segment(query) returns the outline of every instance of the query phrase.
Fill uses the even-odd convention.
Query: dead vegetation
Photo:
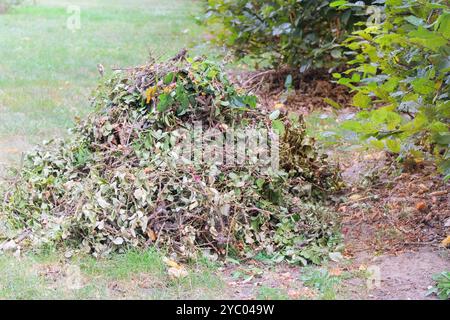
[[[315,147],[315,141],[307,136],[302,117],[292,118],[281,112],[269,114],[257,108],[256,98],[234,87],[216,64],[202,58],[186,59],[183,52],[171,60],[118,71],[100,86],[93,101],[95,112],[77,125],[67,139],[53,141],[28,154],[22,167],[4,190],[2,212],[8,223],[21,236],[21,243],[17,243],[17,236],[5,240],[2,249],[28,245],[63,244],[71,255],[71,248],[99,256],[131,247],[163,247],[183,258],[191,258],[204,251],[213,256],[233,255],[244,257],[263,251],[281,261],[286,260],[297,263],[320,262],[338,243],[339,222],[335,212],[322,204],[327,195],[341,187],[339,173]],[[259,149],[246,148],[242,163],[228,163],[209,155],[216,154],[203,144],[198,148],[195,126],[198,122],[203,132],[213,129],[218,136],[230,130],[247,132],[251,129],[258,134],[279,135],[279,168],[270,167],[272,159],[261,157]],[[178,153],[180,145],[194,147],[194,151],[203,153],[203,160],[192,154]],[[243,141],[246,146],[261,138],[246,136]],[[267,147],[273,146],[270,138]]]

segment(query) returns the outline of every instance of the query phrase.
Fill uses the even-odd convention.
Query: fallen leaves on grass
[[[178,279],[183,278],[189,275],[188,271],[185,268],[185,267],[175,261],[165,257],[163,261],[168,267],[168,274],[170,278],[174,279]]]

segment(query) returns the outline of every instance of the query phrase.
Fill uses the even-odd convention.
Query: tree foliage
[[[384,7],[384,18],[380,21],[372,20],[365,24],[365,29],[356,31],[344,41],[343,45],[350,50],[355,58],[348,63],[351,67],[343,75],[335,74],[338,83],[346,85],[356,92],[352,103],[361,110],[354,119],[344,122],[343,127],[355,132],[365,141],[379,148],[385,148],[396,154],[400,154],[402,159],[412,158],[421,160],[428,154],[434,155],[448,179],[450,175],[450,157],[449,153],[450,137],[449,129],[450,119],[449,85],[450,81],[450,13],[448,1],[434,0],[387,0]],[[335,1],[342,8],[347,8],[347,1]]]

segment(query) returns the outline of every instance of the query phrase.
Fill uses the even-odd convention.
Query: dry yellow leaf
[[[149,87],[146,91],[146,102],[148,105],[155,94],[157,90],[156,86],[152,87]]]
[[[163,257],[163,262],[169,267],[168,269],[168,273],[171,278],[176,278],[174,279],[182,278],[188,276],[188,273],[186,269],[181,265],[174,261],[170,259],[165,257],[164,259]]]
[[[450,235],[448,236],[442,241],[442,245],[445,247],[449,247],[450,245]]]
[[[280,109],[284,108],[284,104],[282,103],[278,103],[274,105],[274,109]]]
[[[170,259],[165,257],[164,259],[163,257],[163,261],[168,267],[173,268],[177,268],[179,269],[184,268],[176,262]]]

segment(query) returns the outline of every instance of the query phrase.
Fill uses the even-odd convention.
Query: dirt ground
[[[359,188],[353,188],[354,192],[348,198],[353,198],[349,205],[344,204],[340,208],[344,215],[343,229],[346,246],[346,252],[356,266],[371,267],[379,277],[380,282],[372,281],[372,289],[360,292],[353,290],[353,298],[389,300],[398,299],[436,299],[436,297],[426,295],[432,284],[432,275],[450,269],[450,250],[443,247],[440,242],[450,233],[450,192],[449,184],[443,183],[441,178],[431,174],[432,168],[424,168],[413,173],[405,172],[389,182],[381,180],[378,187],[370,188],[363,191]],[[352,279],[347,282],[347,286],[354,288],[361,284],[360,279]]]
[[[338,299],[391,300],[409,300],[438,299],[432,295],[426,295],[433,284],[432,275],[449,269],[450,265],[450,252],[446,249],[426,246],[396,255],[386,254],[375,256],[366,253],[362,253],[350,260],[340,264],[335,264],[327,268],[330,275],[344,275],[334,289],[333,297],[325,296],[314,287],[306,286],[302,280],[302,275],[310,269],[285,265],[269,268],[260,265],[260,270],[256,266],[235,267],[227,268],[224,272],[227,285],[227,297],[234,299],[255,299],[262,298],[275,299],[279,298],[298,299],[325,299],[329,298]],[[242,280],[236,280],[235,272],[246,268],[249,278]],[[267,288],[271,289],[268,296],[264,296],[264,292]],[[361,271],[368,271],[368,276]],[[320,279],[316,279],[318,284]]]
[[[367,290],[363,295],[355,291],[355,298],[382,300],[408,300],[437,299],[433,296],[426,296],[432,283],[431,276],[444,270],[448,270],[450,266],[450,255],[449,250],[435,247],[425,246],[409,252],[404,252],[397,255],[384,255],[372,257],[368,256],[357,257],[354,263],[364,265],[375,266],[379,269],[380,282],[376,284],[373,280],[373,290]],[[354,284],[349,281],[347,285]]]
[[[450,269],[450,250],[443,247],[440,242],[450,233],[450,189],[448,184],[442,182],[442,178],[434,174],[434,168],[424,168],[413,173],[404,173],[393,179],[379,171],[379,180],[369,188],[365,183],[366,176],[362,173],[387,167],[380,159],[383,155],[373,155],[362,157],[355,157],[343,167],[343,177],[348,186],[344,196],[346,200],[337,206],[343,217],[343,229],[345,248],[342,260],[320,267],[298,267],[286,265],[268,266],[256,261],[251,261],[244,265],[226,267],[223,271],[227,285],[227,296],[233,299],[338,299],[401,300],[437,299],[437,296],[426,295],[433,284],[432,275]],[[309,284],[305,285],[304,276],[315,270],[323,270],[326,275],[312,277]]]
[[[343,200],[337,207],[343,218],[343,231],[345,246],[343,260],[320,268],[326,272],[326,276],[318,276],[306,287],[303,275],[311,272],[311,268],[287,266],[267,267],[254,261],[244,266],[225,267],[224,273],[228,284],[228,297],[240,299],[273,298],[312,299],[320,298],[393,300],[398,299],[438,299],[426,293],[433,284],[432,275],[450,269],[450,250],[443,247],[440,242],[450,234],[450,183],[444,183],[432,164],[425,162],[409,167],[400,167],[384,152],[338,154],[332,151],[331,156],[341,163],[342,175],[348,187],[342,195]],[[270,108],[279,108],[280,102],[283,108],[305,115],[318,110],[329,113],[330,107],[324,102],[324,98],[332,99],[345,108],[344,113],[353,112],[349,106],[350,98],[342,88],[320,78],[308,79],[286,97],[282,85],[271,86],[278,76],[283,81],[284,74],[266,74],[245,73],[232,76],[236,82],[256,92],[264,105]],[[339,279],[335,285],[327,286],[334,278]]]

